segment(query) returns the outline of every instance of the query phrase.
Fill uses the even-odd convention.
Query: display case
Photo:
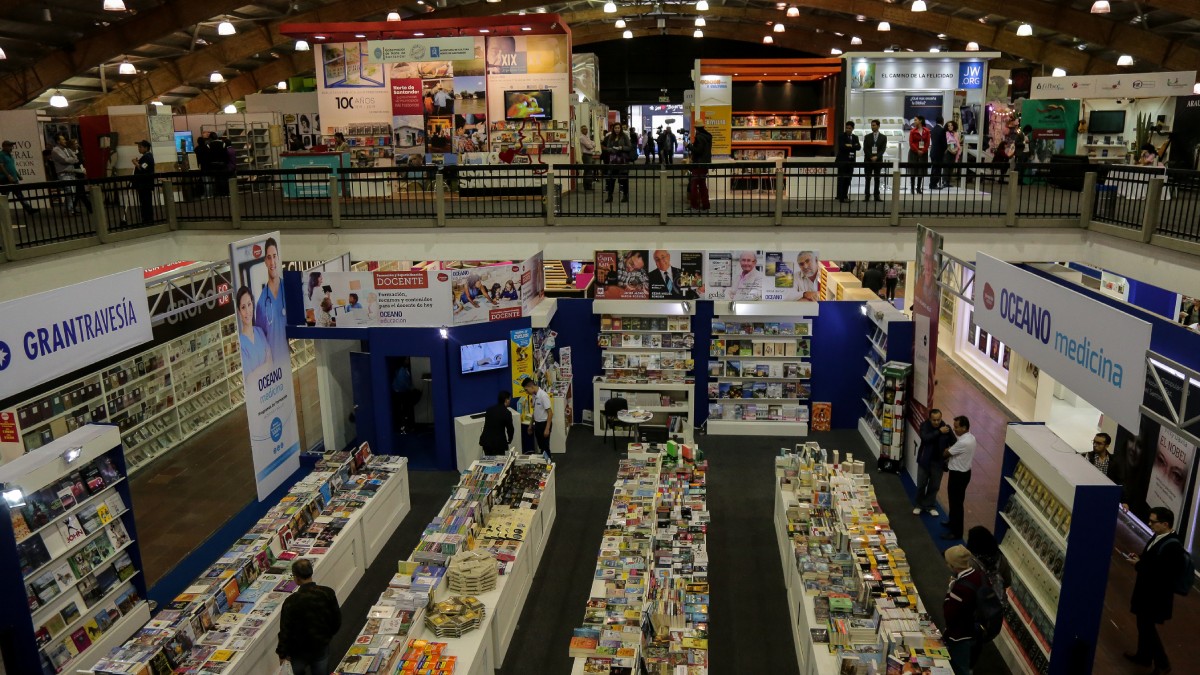
[[[752,321],[735,315],[715,317],[712,321],[712,337],[709,349],[708,420],[705,427],[710,434],[806,436],[808,431],[810,389],[812,320],[789,317],[758,316]]]
[[[3,659],[10,672],[51,675],[87,669],[110,649],[133,635],[150,617],[125,465],[118,428],[107,425],[85,425],[1,467],[0,480],[5,489],[4,520],[12,526],[0,529],[3,600]]]
[[[1059,675],[1079,670],[1090,672],[1099,632],[1115,534],[1114,526],[1086,526],[1116,521],[1121,489],[1043,424],[1011,424],[1007,427],[995,529],[1001,552],[1011,572],[1011,586],[1007,589],[1004,627],[994,643],[1013,673]]]

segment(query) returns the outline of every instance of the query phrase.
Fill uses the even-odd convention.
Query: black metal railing
[[[475,165],[447,166],[442,169],[442,175],[445,186],[445,215],[447,219],[497,217],[510,219],[519,218],[545,218],[548,165]]]
[[[1041,163],[1039,164],[1020,164],[1015,167],[1018,188],[1015,212],[1018,217],[1029,218],[1078,218],[1081,214],[1081,196],[1083,188],[1083,177],[1077,165]]]
[[[93,182],[100,186],[108,230],[112,232],[118,232],[158,226],[168,223],[168,218],[161,180],[157,176],[123,176],[103,178]]]
[[[568,217],[658,217],[662,204],[663,178],[660,165],[641,163],[616,165],[600,163],[555,166],[553,171],[559,189],[557,214]]]
[[[162,180],[170,182],[173,186],[175,215],[178,222],[228,222],[232,215],[230,202],[231,198],[230,181],[234,174],[223,172],[181,172],[162,175]]]
[[[863,203],[866,167],[825,162],[798,162],[783,164],[783,215],[797,217],[820,217],[854,215],[877,215],[887,218],[891,202],[871,200]],[[882,171],[880,184],[886,196],[891,190],[891,170]],[[847,197],[845,203],[837,200],[844,191]],[[874,184],[872,171],[872,190]]]
[[[1117,166],[1109,169],[1105,177],[1097,186],[1093,211],[1093,220],[1131,229],[1141,230],[1145,219],[1145,210],[1150,180],[1153,176],[1163,176],[1163,170],[1149,167]]]
[[[332,218],[330,169],[322,167],[277,170],[240,171],[236,173],[241,201],[241,218],[248,221],[311,220],[327,220]],[[340,186],[342,196],[349,196],[344,186]]]
[[[740,162],[736,163],[681,165],[668,165],[665,185],[668,215],[672,217],[702,216],[741,217],[772,217],[776,209],[776,203],[785,187],[774,162]]]
[[[86,181],[54,181],[5,187],[4,191],[10,202],[13,226],[13,237],[16,248],[27,248],[94,236],[96,232],[93,219],[89,217],[92,207]]]
[[[416,166],[411,167],[377,168],[354,168],[341,170],[337,176],[343,193],[340,203],[341,219],[372,220],[418,218],[432,219],[436,217],[436,185],[439,166]]]
[[[1002,217],[1006,215],[1006,203],[1007,165],[972,163],[939,164],[901,163],[899,167],[900,175],[900,215],[907,217],[936,216],[951,217]]]
[[[1169,237],[1200,243],[1200,171],[1182,170],[1167,170],[1166,181],[1161,198],[1161,210],[1157,233]]]

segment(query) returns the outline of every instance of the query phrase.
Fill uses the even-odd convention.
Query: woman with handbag
[[[622,166],[628,163],[631,151],[631,146],[629,137],[624,131],[621,123],[615,123],[608,136],[602,142],[606,162],[613,167],[609,169],[605,184],[606,194],[605,203],[612,203],[614,186],[619,181],[621,196],[621,202],[628,202],[629,183],[626,169]]]

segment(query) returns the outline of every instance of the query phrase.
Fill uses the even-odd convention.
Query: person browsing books
[[[491,456],[504,454],[511,445],[515,434],[509,405],[511,404],[511,392],[505,390],[498,393],[497,403],[487,409],[484,414],[484,424],[479,441],[485,455]]]
[[[329,643],[341,626],[341,610],[333,588],[318,585],[313,580],[313,565],[307,558],[297,558],[291,565],[292,578],[299,587],[283,602],[280,618],[280,629],[276,653],[282,662],[289,661],[294,675],[329,675]]]
[[[978,590],[986,583],[981,571],[976,568],[970,552],[965,546],[957,545],[947,549],[944,556],[951,573],[951,581],[943,603],[943,613],[945,620],[945,628],[943,632],[954,675],[971,675],[971,653],[976,639],[976,611]]]
[[[522,387],[529,398],[529,403],[531,407],[531,422],[527,432],[532,435],[538,448],[549,461],[549,437],[551,432],[553,411],[551,398],[536,382],[527,377],[522,382]]]

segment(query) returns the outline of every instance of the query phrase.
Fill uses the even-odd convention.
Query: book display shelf
[[[880,299],[864,303],[865,329],[869,342],[864,358],[863,411],[859,419],[858,429],[876,459],[885,456],[897,461],[903,461],[906,433],[905,410],[912,367],[910,361],[912,353],[912,320],[887,302]]]
[[[833,134],[829,127],[832,117],[828,108],[812,111],[740,111],[733,114],[731,120],[731,145],[734,151],[796,146],[801,145],[829,146],[833,144]]]
[[[847,455],[844,461],[811,441],[775,459],[776,489],[775,525],[791,613],[797,659],[801,675],[826,675],[830,673],[908,672],[950,675],[949,656],[939,632],[924,609],[913,582],[907,558],[878,503],[863,462]]]
[[[603,436],[606,431],[604,403],[612,398],[626,398],[631,410],[642,410],[652,414],[651,419],[640,427],[661,427],[669,435],[690,443],[693,437],[694,415],[694,366],[693,351],[695,337],[691,330],[691,316],[684,314],[621,314],[601,313],[600,331],[596,339],[601,352],[603,374],[594,379],[594,435]],[[680,311],[681,303],[656,303],[668,305],[676,312]]]
[[[706,474],[709,467],[696,448],[671,442],[664,444],[630,444],[628,457],[620,462],[612,501],[582,625],[574,629],[568,652],[573,660],[572,674],[624,675],[638,672],[708,674],[708,619],[709,589],[706,538],[709,516],[706,504]]]
[[[556,516],[554,464],[544,463],[541,456],[510,455],[478,459],[463,475],[439,513],[427,527],[409,558],[399,562],[397,572],[372,608],[355,642],[334,673],[392,673],[420,654],[437,656],[447,675],[491,675],[502,665]]]
[[[0,621],[5,635],[3,659],[12,672],[49,675],[86,669],[110,649],[133,635],[150,617],[119,431],[110,425],[86,425],[1,467],[0,478],[5,492],[4,519],[12,528],[0,528],[2,553],[4,616]]]
[[[709,349],[708,419],[706,432],[716,435],[772,435],[805,436],[808,432],[811,368],[811,352],[812,320],[792,317],[759,317],[719,316],[712,319],[712,337]]]
[[[1058,675],[1074,671],[1082,657],[1089,666],[1094,656],[1104,605],[1104,589],[1107,583],[1115,532],[1113,527],[1090,526],[1086,523],[1111,523],[1116,521],[1121,490],[1043,424],[1010,424],[1007,429],[995,529],[1001,552],[1011,571],[1003,629],[994,644],[1013,673]]]
[[[172,601],[161,607],[152,621],[133,638],[95,663],[91,670],[98,675],[141,674],[146,663],[165,665],[166,671],[154,666],[152,672],[171,672],[183,675],[214,672],[247,675],[277,671],[279,662],[275,650],[283,601],[297,587],[290,574],[290,561],[302,557],[312,560],[315,582],[332,588],[343,603],[410,509],[406,458],[373,455],[364,443],[353,452],[329,453],[242,537]]]
[[[157,345],[97,373],[90,374],[15,407],[20,437],[27,453],[87,424],[104,422],[120,428],[129,473],[134,473],[202,430],[243,402],[240,344],[232,315],[163,344]],[[312,361],[314,352],[312,340],[291,340],[293,371]]]

